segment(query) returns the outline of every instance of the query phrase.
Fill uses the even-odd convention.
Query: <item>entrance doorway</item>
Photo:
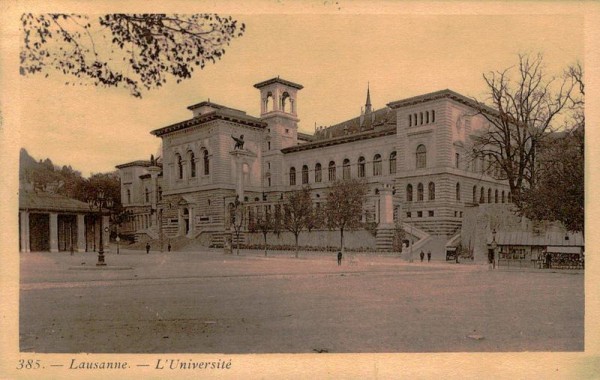
[[[77,246],[77,222],[76,215],[58,215],[58,247],[59,251],[68,251],[75,250]]]
[[[31,213],[29,217],[30,243],[30,249],[32,252],[41,251],[50,251],[50,231],[49,214],[35,214]]]

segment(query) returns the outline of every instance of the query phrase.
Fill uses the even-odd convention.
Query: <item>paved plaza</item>
[[[106,260],[111,268],[96,270],[94,253],[21,253],[20,330],[20,350],[27,352],[157,353],[161,352],[220,353],[470,352],[483,351],[581,351],[584,347],[584,277],[581,271],[498,270],[490,272],[485,265],[436,262],[410,264],[397,257],[364,255],[346,258],[338,267],[334,253],[302,253],[297,260],[289,251],[264,258],[261,251],[242,251],[240,256],[223,254],[221,249],[193,252],[149,253],[122,249],[120,255],[108,254]]]

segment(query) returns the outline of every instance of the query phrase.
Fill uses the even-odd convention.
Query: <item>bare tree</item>
[[[481,134],[474,136],[474,156],[490,158],[492,163],[500,168],[502,178],[507,180],[515,202],[518,206],[522,188],[535,186],[538,145],[554,130],[558,118],[569,104],[576,81],[571,76],[563,75],[561,79],[546,76],[542,55],[521,54],[516,69],[513,67],[483,75],[489,92],[487,102],[490,107],[480,107],[480,114],[487,120],[489,127]]]
[[[264,244],[264,256],[267,256],[267,234],[275,229],[275,225],[274,220],[271,216],[267,211],[267,209],[265,209],[264,213],[260,213],[256,216],[256,220],[254,223],[256,230],[261,232],[263,236]]]
[[[311,190],[309,186],[301,188],[303,189],[293,191],[288,194],[284,206],[284,215],[283,222],[284,228],[293,233],[295,238],[295,256],[297,259],[299,252],[298,238],[301,231],[308,228],[313,213],[312,209]]]
[[[160,87],[166,82],[167,74],[175,77],[177,82],[190,78],[195,67],[203,68],[207,62],[216,62],[225,52],[225,48],[233,38],[241,36],[246,27],[230,17],[224,17],[214,14],[106,14],[96,18],[78,14],[38,14],[24,13],[21,18],[23,38],[20,55],[20,73],[25,76],[43,72],[47,77],[51,72],[60,72],[73,78],[68,84],[92,85],[107,87],[125,86],[134,97],[141,97],[141,90]]]
[[[361,218],[363,206],[366,200],[367,186],[365,182],[357,179],[351,179],[347,180],[339,180],[333,183],[328,189],[327,200],[325,210],[327,217],[327,224],[330,229],[340,229],[340,250],[344,253],[344,231],[347,230],[357,228],[361,226]]]

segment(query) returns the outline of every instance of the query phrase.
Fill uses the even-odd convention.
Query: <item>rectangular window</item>
[[[459,168],[460,156],[460,154],[459,153],[455,153],[455,167],[458,168]]]
[[[417,213],[417,217],[421,218],[423,215],[422,211],[418,211]]]
[[[434,211],[433,210],[429,210],[428,212],[428,216],[431,217],[435,216],[434,215]]]
[[[407,218],[411,218],[411,212],[407,212],[406,215]]]

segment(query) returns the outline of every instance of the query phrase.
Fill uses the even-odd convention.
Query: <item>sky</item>
[[[447,88],[472,97],[484,98],[486,88],[481,74],[515,65],[519,53],[543,53],[548,73],[559,75],[564,67],[584,58],[584,18],[577,14],[493,14],[487,15],[459,14],[352,14],[339,14],[261,14],[225,13],[246,24],[246,33],[240,38],[234,39],[221,60],[195,72],[193,78],[178,84],[173,80],[160,89],[145,92],[142,99],[134,98],[124,89],[109,89],[90,86],[64,86],[65,77],[53,73],[46,79],[42,75],[19,78],[20,144],[36,159],[51,158],[56,165],[69,165],[86,175],[115,170],[115,165],[156,155],[161,141],[148,132],[191,117],[187,106],[209,99],[216,103],[243,110],[254,117],[259,115],[259,93],[253,84],[277,76],[303,85],[297,100],[300,132],[313,133],[315,125],[331,125],[359,115],[369,86],[374,108],[378,109],[393,101]]]

